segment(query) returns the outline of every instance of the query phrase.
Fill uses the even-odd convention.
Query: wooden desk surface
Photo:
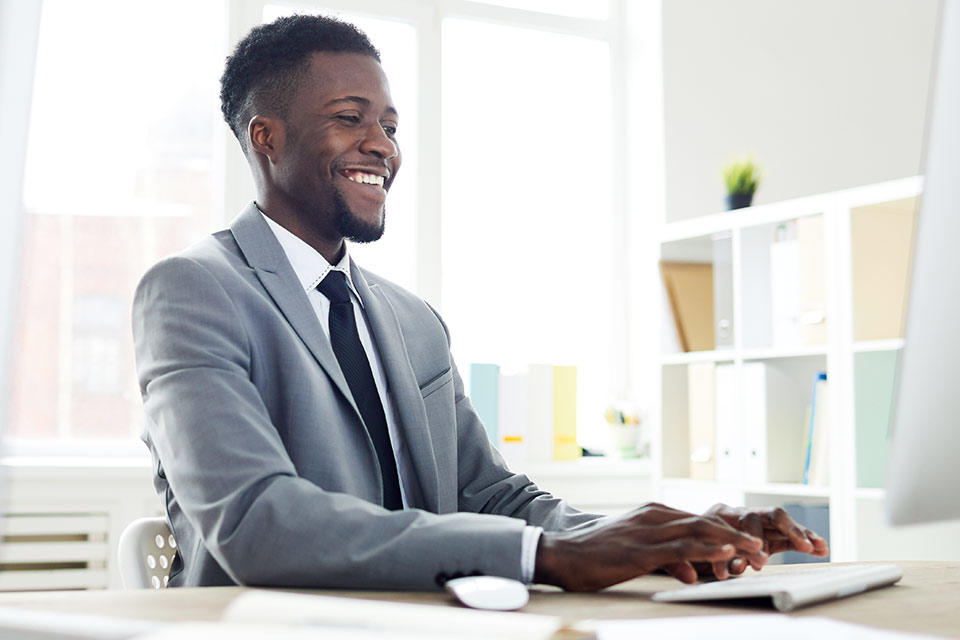
[[[897,585],[842,600],[812,606],[789,614],[795,616],[817,616],[893,630],[960,638],[960,562],[899,562],[905,575]],[[97,614],[136,619],[169,621],[217,621],[228,604],[243,591],[245,587],[211,587],[186,589],[118,591],[36,592],[0,594],[0,606],[49,611]],[[559,615],[568,623],[589,619],[642,618],[767,613],[775,612],[738,605],[705,605],[654,603],[649,599],[653,592],[680,586],[674,579],[661,576],[646,576],[598,593],[583,594],[567,593],[548,587],[534,587],[524,612]],[[322,590],[312,593],[445,606],[459,606],[443,592],[387,592]],[[779,571],[781,567],[771,566],[764,573]]]

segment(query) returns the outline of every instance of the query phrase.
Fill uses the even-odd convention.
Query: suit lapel
[[[354,285],[361,298],[369,326],[380,355],[380,359],[388,382],[390,397],[397,409],[408,450],[413,461],[427,510],[437,512],[439,505],[438,493],[439,489],[438,470],[425,409],[419,387],[410,362],[396,314],[378,285],[368,285],[360,270],[351,260],[351,273]]]
[[[279,243],[255,205],[251,203],[230,225],[231,231],[246,259],[277,306],[320,365],[353,409],[358,419],[362,420],[330,344],[324,337],[314,311]]]

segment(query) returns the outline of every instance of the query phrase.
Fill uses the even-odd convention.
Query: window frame
[[[609,274],[615,291],[622,292],[611,305],[607,330],[627,348],[616,351],[610,377],[617,381],[619,398],[641,398],[660,393],[655,364],[659,314],[650,312],[658,298],[656,238],[663,222],[664,180],[661,50],[661,1],[632,3],[627,0],[610,0],[607,19],[579,18],[462,0],[229,0],[226,4],[226,53],[258,23],[267,5],[276,4],[309,11],[329,9],[411,24],[417,32],[418,134],[413,142],[418,151],[416,246],[416,283],[418,294],[442,311],[441,286],[443,271],[441,255],[441,186],[434,177],[440,175],[442,98],[441,85],[442,27],[445,18],[478,20],[502,25],[564,33],[605,42],[610,46],[611,100],[611,126],[617,142],[611,148],[614,177],[612,208],[613,234],[602,247],[615,256],[613,273]],[[218,126],[214,133],[214,215],[224,226],[254,197],[248,165],[227,126]],[[94,455],[132,456],[139,442],[128,440],[82,442],[78,439],[9,443],[8,454],[88,457]]]

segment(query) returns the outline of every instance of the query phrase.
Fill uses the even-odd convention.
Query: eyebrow
[[[328,107],[341,103],[358,103],[364,107],[368,107],[372,104],[369,99],[359,96],[343,96],[345,97],[336,98],[330,101],[323,106]],[[397,110],[392,106],[387,106],[386,111],[394,115],[399,115]]]

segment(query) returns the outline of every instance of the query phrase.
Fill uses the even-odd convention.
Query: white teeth
[[[365,173],[359,173],[355,176],[348,176],[349,180],[365,184],[377,185],[382,187],[385,180],[383,176]]]

